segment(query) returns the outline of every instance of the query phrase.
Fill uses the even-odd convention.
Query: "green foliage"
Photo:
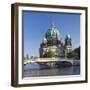
[[[75,59],[80,59],[80,47],[76,48],[73,52],[75,53],[74,57],[75,55]]]
[[[29,55],[27,53],[26,58],[27,59],[29,59]]]
[[[51,51],[47,52],[44,56],[46,58],[51,58],[55,57],[55,52]]]
[[[80,57],[80,47],[76,48],[75,48],[72,52],[67,54],[67,58],[71,58],[78,59],[79,61]]]
[[[73,53],[67,53],[67,58],[72,58],[73,57]]]

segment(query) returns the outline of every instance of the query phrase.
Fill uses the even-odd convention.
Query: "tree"
[[[73,53],[71,52],[72,53],[67,53],[67,58],[72,58],[73,57]]]
[[[80,46],[73,51],[75,53],[76,53],[75,57],[76,59],[80,59]]]
[[[53,58],[51,57],[55,57],[55,52],[51,51],[49,51],[48,53],[47,51],[46,57]]]
[[[29,59],[29,55],[27,53],[26,58],[27,59]]]
[[[79,61],[80,57],[80,47],[76,48],[72,51],[73,52],[67,53],[67,58],[71,58],[78,59]]]

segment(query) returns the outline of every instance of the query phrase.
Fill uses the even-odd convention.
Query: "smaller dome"
[[[70,34],[68,34],[67,37],[70,38],[71,38]]]
[[[47,39],[44,37],[42,41],[43,43],[47,43]]]
[[[71,35],[69,34],[65,36],[67,37],[66,38],[70,39],[71,37]]]

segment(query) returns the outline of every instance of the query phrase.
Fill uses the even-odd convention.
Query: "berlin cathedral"
[[[64,43],[62,42],[60,33],[54,23],[52,23],[50,28],[49,28],[45,34],[45,35],[40,45],[39,51],[40,57],[41,58],[43,58],[45,54],[48,54],[46,53],[50,51],[54,52],[56,57],[61,57],[67,55],[68,52],[69,54],[72,50],[71,36],[69,35],[70,34],[66,35]]]

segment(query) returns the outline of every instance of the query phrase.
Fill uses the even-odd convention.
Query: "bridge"
[[[27,63],[40,63],[38,64],[43,63],[48,63],[61,62],[67,62],[72,64],[73,65],[80,65],[80,60],[67,59],[59,58],[36,58],[38,59],[33,59],[27,60]]]

